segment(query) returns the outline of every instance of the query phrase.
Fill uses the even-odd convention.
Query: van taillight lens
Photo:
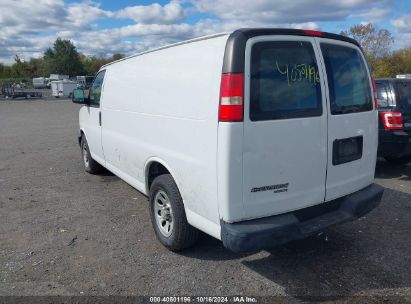
[[[304,34],[312,36],[322,36],[323,34],[323,32],[315,30],[303,30]]]
[[[244,111],[243,103],[244,81],[244,74],[223,74],[221,80],[220,94],[219,115],[219,121],[243,121],[243,109]]]
[[[378,107],[377,93],[375,80],[372,78],[371,77],[372,82],[373,96],[374,97],[375,111]]]
[[[403,124],[402,113],[400,112],[381,112],[384,128],[388,130],[399,130],[403,129]]]

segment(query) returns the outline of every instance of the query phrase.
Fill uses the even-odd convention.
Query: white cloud
[[[125,18],[134,20],[136,22],[143,24],[170,24],[175,23],[181,20],[185,17],[184,11],[182,7],[179,3],[173,1],[163,6],[157,3],[145,6],[141,5],[135,6],[130,6],[125,8],[121,10],[116,13],[116,17],[121,18]]]
[[[400,33],[396,38],[394,42],[394,50],[397,50],[403,48],[410,48],[411,46],[411,33]]]
[[[64,29],[79,30],[84,30],[91,29],[91,23],[97,19],[111,17],[113,13],[109,11],[105,11],[99,8],[99,4],[91,1],[80,3],[76,3],[66,6],[62,0],[26,0],[22,1],[4,0],[0,2],[0,26],[11,34],[36,34],[40,32],[56,31]]]
[[[227,32],[244,27],[280,27],[314,29],[320,29],[322,21],[344,21],[348,18],[360,18],[368,22],[374,22],[386,17],[390,12],[387,4],[397,0],[329,0],[320,2],[312,0],[258,0],[248,1],[228,0],[171,0],[166,4],[153,3],[148,5],[129,6],[116,11],[106,10],[98,1],[80,0],[76,3],[66,4],[61,0],[0,0],[0,61],[10,62],[16,53],[22,57],[40,56],[54,41],[58,37],[73,40],[79,51],[89,55],[109,56],[118,52],[129,54],[191,38],[221,32]],[[397,31],[410,33],[410,13],[390,21]],[[99,19],[111,19],[115,22],[122,20],[132,20],[134,24],[106,29],[98,27]],[[192,14],[196,15],[197,23],[188,22]],[[404,35],[404,41],[410,41],[409,37]]]
[[[396,30],[399,34],[397,36],[395,40],[394,47],[396,49],[404,48],[408,48],[411,47],[411,14],[405,14],[396,18],[391,20],[391,23]]]
[[[26,34],[34,33],[46,29],[54,30],[60,25],[62,21],[66,20],[68,14],[66,9],[65,9],[63,1],[42,1],[37,0],[17,1],[6,0],[0,2],[0,23],[2,31],[6,30],[8,35],[19,34],[21,33]]]
[[[374,7],[369,10],[364,11],[366,12],[356,13],[349,16],[352,17],[357,18],[361,18],[364,20],[363,23],[375,23],[383,20],[390,14],[391,10],[390,8],[382,8]]]
[[[4,0],[0,2],[0,61],[11,62],[15,54],[28,58],[43,52],[46,48],[51,46],[60,32],[64,38],[71,38],[79,32],[93,30],[92,22],[98,19],[112,17],[112,12],[103,10],[99,8],[99,4],[91,1],[67,5],[61,0],[26,0],[22,1]]]
[[[239,21],[258,20],[267,24],[290,23],[298,23],[320,21],[332,21],[341,20],[352,14],[353,10],[359,10],[379,3],[386,2],[386,0],[329,0],[320,2],[309,0],[266,0],[242,1],[240,6],[239,1],[233,0],[191,0],[192,5],[201,12],[211,13],[223,20],[235,20]]]
[[[98,3],[90,2],[85,2],[83,3],[76,3],[68,6],[67,11],[68,15],[67,16],[68,24],[67,28],[89,29],[91,28],[91,22],[92,22],[98,19],[104,18],[108,18],[113,16],[113,12],[100,9],[100,5]]]
[[[126,37],[131,36],[159,36],[176,37],[178,38],[182,36],[191,36],[193,33],[193,26],[185,23],[180,24],[172,24],[168,25],[162,24],[137,24],[124,27],[115,30],[122,36]]]
[[[407,33],[411,33],[411,14],[404,14],[398,18],[391,20],[391,24],[395,27],[398,32]]]

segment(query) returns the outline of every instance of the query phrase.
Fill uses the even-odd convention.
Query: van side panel
[[[219,235],[216,231],[219,226],[216,168],[217,154],[218,107],[221,73],[225,46],[228,36],[222,36],[180,45],[130,58],[107,66],[104,90],[104,101],[102,105],[102,140],[107,166],[115,169],[115,173],[121,177],[127,177],[127,182],[139,188],[146,184],[145,177],[145,166],[150,158],[160,159],[171,169],[183,199],[190,224],[214,236]],[[213,231],[205,231],[208,221]],[[148,189],[143,188],[142,192],[147,194]]]
[[[243,205],[243,193],[242,189],[243,181],[243,123],[227,122],[219,122],[218,139],[218,160],[217,164],[218,170],[218,196],[220,215],[221,219],[228,223],[245,217]]]

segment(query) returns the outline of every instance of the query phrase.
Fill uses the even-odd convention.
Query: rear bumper
[[[411,139],[409,134],[404,131],[397,131],[379,130],[379,139],[378,156],[384,156],[401,157],[406,155],[411,154]]]
[[[327,227],[359,218],[363,216],[375,208],[380,203],[383,192],[383,188],[375,183],[365,188],[352,194],[336,200],[288,213],[252,220],[234,223],[221,222],[221,238],[225,247],[235,252],[239,252],[259,250],[279,245],[293,240],[297,240],[316,233]]]

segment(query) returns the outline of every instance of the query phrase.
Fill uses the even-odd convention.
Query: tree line
[[[108,58],[93,56],[86,56],[83,54],[78,52],[73,43],[69,40],[64,40],[60,38],[57,38],[52,47],[48,48],[44,53],[42,58],[31,58],[27,61],[22,59],[17,55],[15,56],[13,64],[7,65],[0,63],[0,79],[20,80],[38,77],[47,77],[51,74],[57,74],[68,75],[72,77],[79,75],[95,75],[102,66],[108,63],[125,57],[123,54],[115,54]]]
[[[42,58],[32,58],[27,61],[23,60],[16,54],[14,62],[11,66],[0,63],[0,79],[20,80],[24,79],[28,80],[35,77],[46,77],[52,74],[62,74],[71,76],[82,75],[95,75],[102,65],[123,58],[124,54],[116,54],[109,58],[93,56],[86,56],[78,52],[73,43],[69,40],[64,40],[58,37],[52,47],[48,48],[44,53]],[[411,47],[400,49],[392,52],[394,40],[391,33],[385,29],[379,29],[371,24],[359,25],[352,26],[349,30],[339,33],[353,38],[359,42],[366,56],[374,78],[389,77],[394,77],[398,74],[411,74]]]
[[[394,40],[391,33],[386,29],[379,29],[372,24],[360,25],[352,26],[348,31],[344,31],[339,34],[351,37],[358,41],[364,51],[366,57],[370,67],[371,67],[372,76],[375,78],[394,77],[399,74],[411,74],[411,47],[404,48],[394,51],[392,51]]]

